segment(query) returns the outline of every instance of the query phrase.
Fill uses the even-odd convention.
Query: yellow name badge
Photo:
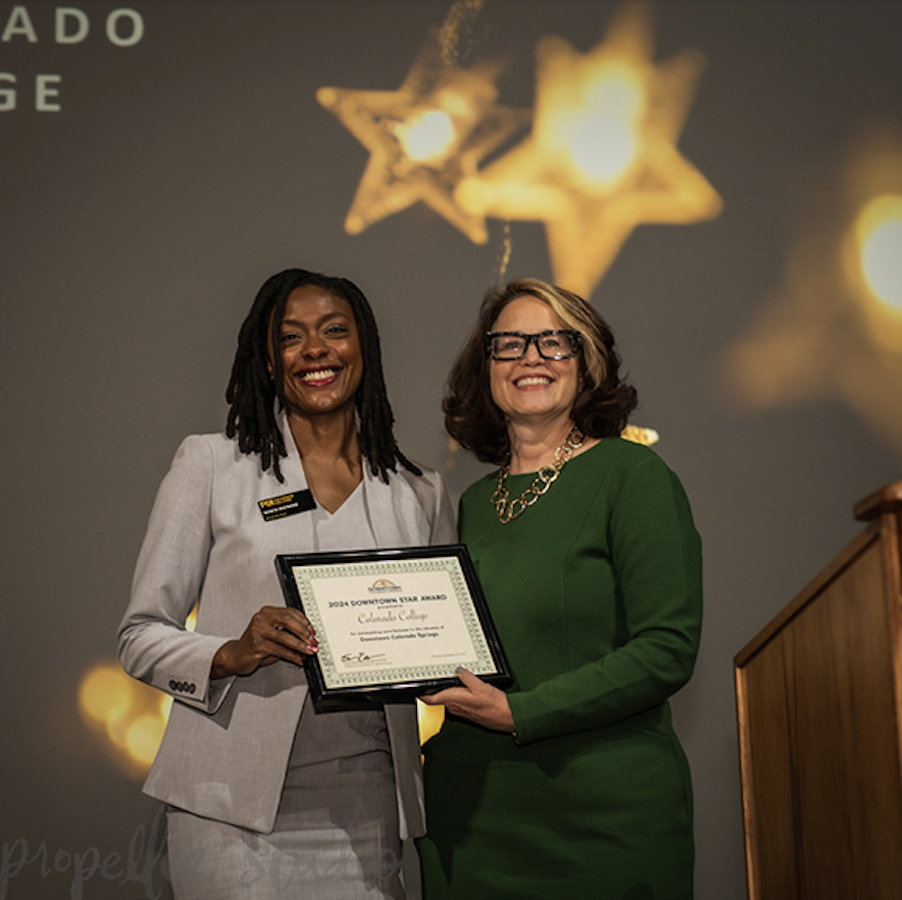
[[[258,501],[258,506],[265,521],[283,518],[316,508],[316,504],[309,489],[287,493],[279,496]]]

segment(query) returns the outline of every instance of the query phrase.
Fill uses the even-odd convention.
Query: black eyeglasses
[[[525,356],[530,344],[534,343],[540,356],[548,360],[561,360],[571,358],[578,353],[581,343],[579,332],[570,330],[555,330],[532,334],[526,334],[518,332],[490,332],[485,335],[486,350],[492,359],[500,361],[519,360]]]

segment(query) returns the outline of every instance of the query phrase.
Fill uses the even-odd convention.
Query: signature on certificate
[[[350,664],[368,662],[372,662],[384,658],[386,654],[368,654],[362,651],[351,653],[346,653],[341,656],[341,660],[343,663]]]

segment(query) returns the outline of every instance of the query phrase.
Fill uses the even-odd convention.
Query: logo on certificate
[[[379,578],[370,585],[367,589],[369,593],[377,593],[398,591],[402,590],[401,586],[396,584],[387,578]]]

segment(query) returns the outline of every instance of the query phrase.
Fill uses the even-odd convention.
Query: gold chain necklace
[[[490,499],[502,524],[506,524],[523,513],[525,509],[536,502],[540,496],[547,492],[558,476],[565,463],[570,460],[573,454],[583,443],[584,435],[574,426],[563,443],[554,451],[555,460],[553,464],[541,467],[531,485],[516,498],[511,501],[506,484],[509,473],[509,463],[500,468],[496,477],[497,487]]]

